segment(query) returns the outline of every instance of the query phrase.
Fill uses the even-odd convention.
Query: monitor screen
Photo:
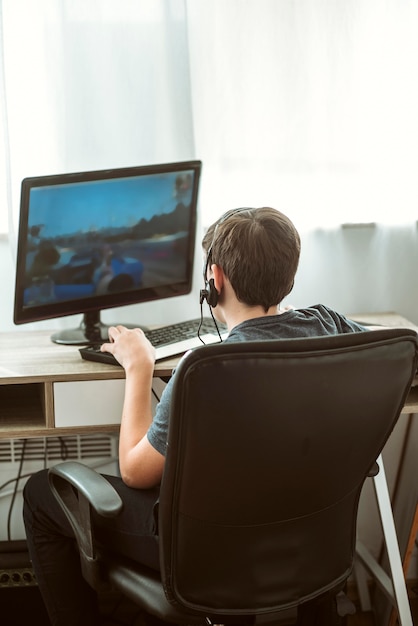
[[[201,161],[184,162],[25,178],[22,182],[15,289],[14,322],[20,324],[82,313],[84,317],[79,328],[62,330],[51,337],[55,342],[81,345],[107,340],[107,329],[100,319],[100,310],[187,294],[191,292],[196,230],[197,195],[201,168]]]

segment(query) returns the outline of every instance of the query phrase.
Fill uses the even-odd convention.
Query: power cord
[[[22,447],[20,460],[19,467],[16,479],[8,514],[7,523],[7,536],[9,541],[11,541],[11,522],[12,512],[14,505],[18,489],[18,486],[21,479],[23,477],[22,472],[25,454],[27,439],[24,439]]]
[[[156,392],[152,386],[151,391],[152,389],[152,393],[157,401],[158,402],[160,402],[160,397]]]
[[[0,485],[0,491],[9,485],[14,483],[13,491],[8,513],[7,522],[7,537],[10,542],[11,540],[11,522],[12,514],[18,491],[19,483],[22,479],[31,477],[34,472],[30,472],[25,474],[22,473],[23,466],[27,449],[28,440],[23,438],[22,443],[19,466],[17,474],[15,477],[6,481]],[[60,444],[61,456],[61,460],[65,461],[68,457],[68,446],[63,437],[57,437]],[[43,457],[43,466],[45,470],[47,468],[48,454],[48,444],[49,438],[45,438],[45,443]],[[154,393],[158,400],[158,396]]]
[[[203,345],[206,345],[202,338],[200,334],[203,323],[203,299],[201,299],[200,304],[200,321],[197,332],[197,335],[199,339]],[[210,305],[209,308],[210,314],[217,332],[220,342],[224,341],[223,340],[216,320],[213,313],[212,308]]]

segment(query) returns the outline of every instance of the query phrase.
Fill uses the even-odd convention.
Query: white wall
[[[302,251],[300,268],[296,280],[292,298],[298,306],[320,302],[328,305],[344,313],[395,311],[418,324],[418,289],[415,289],[418,258],[418,231],[415,224],[401,227],[367,226],[351,226],[302,234]]]

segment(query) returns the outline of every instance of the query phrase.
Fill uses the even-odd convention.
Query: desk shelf
[[[14,384],[0,385],[0,437],[4,433],[8,434],[12,428],[24,431],[32,429],[39,429],[53,426],[49,409],[47,408],[52,406],[51,386],[40,383],[31,383],[25,384],[18,383]]]

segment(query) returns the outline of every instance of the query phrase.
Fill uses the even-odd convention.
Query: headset
[[[208,281],[207,274],[212,253],[213,246],[215,241],[218,227],[230,218],[235,215],[242,212],[250,211],[253,209],[249,207],[241,207],[243,208],[232,209],[226,212],[218,221],[215,227],[212,241],[208,249],[206,259],[204,266],[203,276],[205,287],[200,290],[200,305],[202,305],[205,299],[208,305],[212,308],[216,307],[218,302],[219,294],[214,285],[214,278]]]

